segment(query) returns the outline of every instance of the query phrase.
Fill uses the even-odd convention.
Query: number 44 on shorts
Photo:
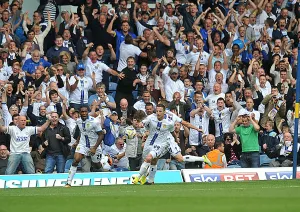
[[[153,148],[155,151],[159,151],[159,150],[161,147],[160,146],[155,144],[153,147]]]

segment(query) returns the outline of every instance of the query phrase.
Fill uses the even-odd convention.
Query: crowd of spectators
[[[150,5],[147,0],[121,0],[103,1],[87,0],[65,1],[78,7],[76,13],[60,9],[58,0],[41,1],[31,17],[22,8],[23,0],[0,0],[0,88],[1,92],[0,143],[0,174],[67,172],[71,165],[78,136],[76,129],[76,121],[80,116],[80,108],[87,105],[90,115],[98,119],[105,134],[102,145],[102,168],[94,167],[89,157],[85,157],[80,164],[81,172],[138,170],[142,159],[143,143],[147,137],[147,131],[139,127],[137,115],[143,112],[148,115],[154,113],[157,104],[163,104],[173,113],[202,130],[188,129],[180,123],[175,123],[176,142],[180,145],[182,155],[208,156],[213,164],[212,168],[255,168],[264,166],[279,167],[292,166],[294,121],[294,111],[297,61],[300,32],[300,0],[164,0]],[[192,168],[211,168],[200,163],[179,163],[168,154],[161,157],[158,163],[158,170]],[[24,142],[29,135],[30,142]],[[22,131],[25,125],[29,127]]]

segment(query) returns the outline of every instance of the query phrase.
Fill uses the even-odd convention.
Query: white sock
[[[204,160],[204,158],[202,157],[188,155],[184,155],[186,156],[183,156],[183,161],[188,162],[194,162],[198,161],[203,162]]]
[[[140,168],[139,175],[139,177],[144,176],[142,175],[146,176],[148,168],[150,165],[150,163],[144,162],[143,163]]]
[[[155,182],[154,181],[155,175],[157,171],[157,165],[150,165],[149,170],[148,182],[151,183]]]
[[[67,182],[70,186],[72,182],[72,181],[77,170],[77,167],[73,166],[72,165],[69,171],[69,174],[67,180]]]

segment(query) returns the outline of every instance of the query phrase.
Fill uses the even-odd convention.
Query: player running
[[[174,139],[175,135],[171,135],[174,130],[174,123],[175,123],[170,113],[166,114],[165,107],[164,105],[158,104],[156,110],[156,114],[152,114],[142,121],[142,125],[149,131],[149,135],[146,140],[143,152],[143,157],[145,160],[142,165],[140,169],[139,175],[133,177],[133,183],[136,184],[140,183],[143,184],[153,184],[155,175],[157,170],[157,160],[169,151],[176,160],[180,162],[192,162],[199,161],[204,162],[211,165],[211,163],[206,156],[201,157],[186,155],[188,156],[182,156],[180,147],[177,144]],[[148,182],[146,178],[148,167],[149,169]],[[179,116],[178,118],[181,123]]]
[[[69,171],[66,187],[71,187],[72,180],[76,172],[78,164],[83,158],[85,156],[91,156],[92,161],[97,168],[101,168],[101,162],[100,164],[101,158],[102,150],[100,145],[104,137],[101,126],[98,120],[92,117],[88,116],[88,107],[80,107],[80,118],[76,120],[76,124],[77,124],[75,132],[80,132],[80,134],[76,141],[75,146],[77,144],[72,165]]]

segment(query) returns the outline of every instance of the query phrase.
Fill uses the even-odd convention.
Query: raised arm
[[[92,43],[90,43],[87,45],[85,50],[82,55],[82,59],[85,60],[87,59],[90,49],[95,45],[91,42]]]
[[[108,26],[107,30],[107,34],[108,32],[111,36],[115,37],[116,33],[113,29],[113,24],[114,22],[118,17],[115,13],[111,21]]]
[[[166,39],[162,37],[162,35],[158,32],[158,28],[157,27],[153,27],[153,31],[159,40],[167,46],[171,46],[171,43],[169,39]]]
[[[208,59],[208,63],[207,70],[210,71],[213,67],[212,61],[214,53],[213,49]]]
[[[110,51],[110,59],[111,61],[115,61],[116,59],[116,54],[114,50],[112,45],[110,44],[108,44],[108,47]]]

